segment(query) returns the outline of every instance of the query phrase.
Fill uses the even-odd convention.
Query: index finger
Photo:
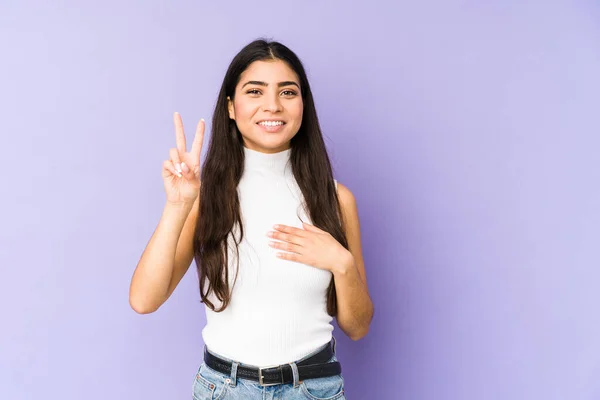
[[[186,141],[183,126],[182,119],[179,113],[175,111],[174,116],[174,121],[176,133],[176,146],[181,155],[186,152]]]
[[[205,127],[205,123],[204,119],[201,119],[198,124],[194,140],[191,149],[191,153],[195,158],[197,160],[201,159],[200,158],[204,135]]]
[[[304,238],[307,237],[307,231],[303,229],[301,229],[286,225],[278,224],[273,226],[274,230],[286,233],[300,237]]]

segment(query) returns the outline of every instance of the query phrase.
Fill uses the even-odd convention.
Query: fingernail
[[[180,173],[182,172],[181,165],[182,164],[177,163],[176,168],[179,173]]]
[[[183,171],[183,172],[187,173],[189,170],[189,169],[185,163],[183,162],[181,163],[181,167]]]

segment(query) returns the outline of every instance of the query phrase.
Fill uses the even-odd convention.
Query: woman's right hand
[[[196,133],[190,152],[186,151],[186,140],[181,117],[179,113],[175,112],[174,119],[176,138],[176,148],[172,148],[169,153],[170,159],[163,162],[162,174],[168,203],[193,203],[199,195],[200,183],[200,158],[204,135],[205,123],[203,119],[198,122]]]

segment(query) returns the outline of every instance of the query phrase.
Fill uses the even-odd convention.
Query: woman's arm
[[[137,265],[133,275],[130,287],[129,301],[131,306],[137,313],[144,314],[151,313],[157,310],[170,296],[187,271],[193,259],[193,239],[199,207],[199,195],[193,204],[185,203],[173,203],[167,202],[158,225],[144,251]]]
[[[367,279],[362,253],[360,234],[360,226],[356,201],[350,190],[338,181],[338,194],[346,227],[349,250],[352,255],[351,261],[342,265],[333,271],[336,288],[337,302],[337,313],[336,318],[339,326],[345,334],[353,340],[359,340],[368,333],[370,323],[374,314],[374,307],[368,292]]]

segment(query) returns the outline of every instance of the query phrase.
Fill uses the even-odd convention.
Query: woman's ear
[[[235,112],[233,102],[228,95],[227,98],[229,117],[230,119],[235,120]]]

